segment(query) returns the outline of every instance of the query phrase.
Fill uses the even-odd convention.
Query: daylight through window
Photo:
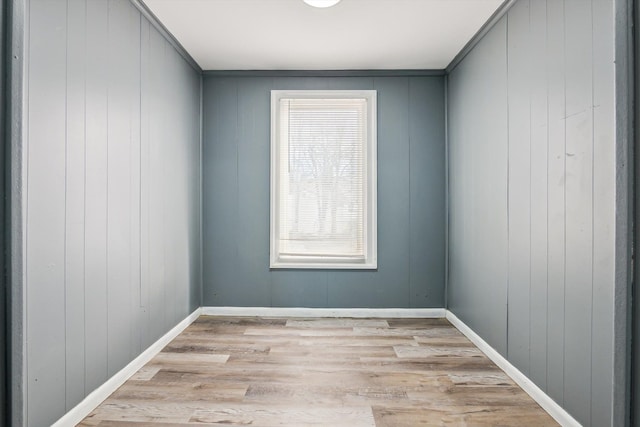
[[[272,91],[271,204],[271,268],[376,268],[376,217],[375,212],[376,190],[376,137],[375,127],[376,91]]]

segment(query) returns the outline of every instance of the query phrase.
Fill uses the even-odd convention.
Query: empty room
[[[0,129],[3,136],[1,190],[2,291],[0,297],[0,426],[306,426],[640,426],[640,305],[634,300],[639,274],[634,268],[640,151],[634,150],[638,123],[637,0],[3,0],[0,19],[2,47]]]

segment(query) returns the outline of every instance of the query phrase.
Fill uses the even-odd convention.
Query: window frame
[[[377,90],[271,90],[270,186],[270,269],[344,269],[373,270],[377,269]],[[280,149],[279,145],[280,99],[366,99],[367,103],[366,129],[367,133],[364,165],[366,169],[365,174],[366,188],[364,196],[363,219],[364,259],[342,257],[321,256],[313,257],[304,255],[298,256],[283,256],[279,254],[279,167]]]

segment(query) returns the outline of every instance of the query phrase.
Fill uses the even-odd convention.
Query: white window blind
[[[372,176],[375,171],[375,149],[370,142],[376,140],[371,114],[375,109],[375,99],[369,91],[364,96],[342,91],[329,92],[277,93],[271,105],[276,109],[272,124],[272,182],[272,267],[375,268],[375,214],[372,210],[375,197],[375,181]]]

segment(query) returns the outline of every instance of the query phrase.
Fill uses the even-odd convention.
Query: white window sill
[[[361,262],[313,262],[305,261],[307,262],[299,261],[300,262],[292,261],[271,261],[270,265],[270,269],[342,269],[365,270],[377,270],[377,262],[372,262],[367,263]]]

